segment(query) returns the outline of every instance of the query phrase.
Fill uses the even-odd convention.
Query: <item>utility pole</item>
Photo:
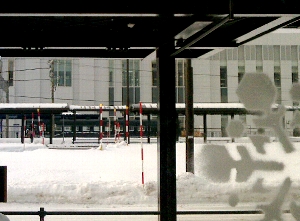
[[[56,80],[54,74],[54,62],[53,60],[49,60],[49,75],[51,83],[51,102],[54,103],[54,99],[55,85]],[[55,124],[55,117],[53,113],[51,113],[51,126],[50,131],[51,129],[50,134],[51,132],[50,137],[50,144],[54,143],[52,141],[53,136],[54,138]]]
[[[185,119],[186,141],[186,172],[189,172],[194,173],[194,119],[193,98],[193,70],[191,64],[191,59],[187,59],[186,65],[185,78],[185,106],[186,104],[185,111],[186,119]]]

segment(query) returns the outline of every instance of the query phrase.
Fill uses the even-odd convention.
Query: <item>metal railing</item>
[[[11,215],[16,216],[36,216],[34,215],[39,216],[40,221],[44,221],[46,216],[57,215],[61,216],[68,215],[92,215],[105,216],[109,215],[113,216],[132,215],[158,215],[161,213],[158,211],[47,211],[42,207],[41,206],[39,211],[0,211],[0,213],[1,213],[7,216]],[[206,211],[177,211],[177,215],[242,215],[259,214],[263,214],[263,210],[208,210]],[[283,213],[290,213],[290,210],[283,210]]]

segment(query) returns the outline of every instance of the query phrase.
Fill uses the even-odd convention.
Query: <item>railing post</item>
[[[7,166],[0,166],[0,202],[7,202]]]
[[[46,213],[43,207],[40,207],[39,215],[40,219],[40,221],[44,221],[44,217],[46,216]]]

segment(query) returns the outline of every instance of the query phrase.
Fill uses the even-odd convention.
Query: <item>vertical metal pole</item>
[[[102,131],[103,127],[103,123],[102,110],[102,104],[100,104],[100,120],[99,131],[100,135],[99,133],[100,137],[99,135],[100,143],[100,148],[102,151],[102,146],[103,132]]]
[[[51,144],[53,144],[53,140],[54,128],[54,119],[53,121],[54,117],[53,113],[51,113],[50,116],[50,124],[49,133],[50,137],[49,142]]]
[[[6,138],[9,138],[9,116],[10,115],[6,114]],[[6,82],[5,80],[6,88],[6,103],[9,103],[9,80],[7,80]]]
[[[115,144],[117,141],[117,123],[116,112],[116,108],[114,108],[114,138]]]
[[[65,132],[64,127],[65,129],[64,122],[64,114],[62,114],[63,120],[62,129],[63,139],[62,143],[65,143],[65,138],[64,140],[65,136]]]
[[[234,114],[232,112],[231,116],[231,120],[234,120]],[[236,139],[232,138],[232,142],[235,142],[235,140]]]
[[[129,109],[128,111],[129,108],[126,104],[125,122],[126,134],[126,142],[128,146],[129,142],[129,115],[128,117]]]
[[[177,219],[176,175],[176,142],[177,118],[175,92],[175,57],[170,56],[174,49],[174,40],[173,42],[168,44],[164,43],[156,50],[157,55],[158,73],[157,80],[158,78],[158,140],[157,144],[158,150],[158,191],[159,221],[176,221]],[[167,37],[169,34],[168,30],[165,30],[164,37]]]
[[[151,120],[150,119],[150,114],[147,114],[147,124],[148,122],[147,129],[148,133],[146,134],[148,134],[147,139],[147,143],[150,143],[150,137],[151,133],[150,135],[151,130],[150,132],[151,129],[150,124]]]
[[[7,166],[0,166],[0,202],[7,202]]]
[[[205,114],[203,114],[203,120],[204,134],[204,143],[207,143],[207,115]]]
[[[43,207],[40,207],[39,215],[40,217],[40,221],[44,221],[45,215],[46,217],[46,212]]]
[[[76,111],[73,111],[73,139],[72,143],[74,144],[75,143],[77,134],[76,133]]]
[[[193,73],[191,65],[191,59],[187,59],[186,61],[185,82],[185,113],[186,117],[185,121],[186,135],[186,172],[189,172],[194,173],[194,118],[193,97]]]
[[[126,81],[127,80],[126,84],[127,86],[126,101],[126,105],[128,108],[128,119],[127,124],[128,122],[128,127],[130,127],[129,113],[130,103],[130,99],[129,92],[130,94],[129,87],[130,80],[129,77],[129,59],[127,59],[127,77]],[[130,132],[128,132],[127,143],[128,145],[130,142]]]
[[[41,139],[42,135],[41,121],[40,118],[40,111],[38,107],[37,111],[38,115],[38,124],[39,136]]]
[[[22,114],[22,117],[21,122],[22,120],[21,125],[21,143],[24,143],[25,133],[26,130],[25,125],[25,120],[26,118],[24,114]]]
[[[140,101],[140,136],[141,152],[142,168],[142,184],[144,187],[144,159],[143,144],[143,131],[142,116],[142,104]]]

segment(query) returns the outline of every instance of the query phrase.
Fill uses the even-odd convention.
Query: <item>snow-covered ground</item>
[[[62,210],[84,209],[91,210],[100,208],[106,210],[157,210],[157,143],[137,143],[108,143],[104,142],[102,150],[97,148],[81,149],[71,144],[71,139],[66,139],[63,145],[61,139],[55,138],[54,145],[48,145],[49,140],[45,140],[45,146],[38,138],[31,144],[27,139],[24,145],[15,141],[2,138],[0,145],[0,166],[7,166],[8,197],[7,203],[0,203],[0,211],[29,210],[35,211],[39,208]],[[185,143],[181,142],[176,143],[177,163],[177,196],[178,210],[227,209],[255,209],[258,204],[270,203],[276,196],[285,179],[289,177],[292,182],[291,188],[285,198],[285,208],[289,209],[289,203],[293,200],[299,200],[300,194],[299,188],[300,184],[300,143],[294,141],[295,152],[286,154],[279,142],[272,142],[265,145],[266,154],[259,154],[249,139],[238,139],[233,143],[224,142],[203,144],[200,139],[195,141],[195,174],[185,172]],[[265,162],[273,161],[284,166],[281,170],[263,170],[255,169],[247,178],[246,182],[236,182],[234,172],[230,172],[230,178],[228,182],[214,182],[202,171],[206,169],[203,165],[204,158],[202,151],[206,148],[225,148],[232,159],[237,161],[242,158],[238,151],[238,146],[244,146],[253,160],[259,160]],[[237,197],[238,201],[233,206],[232,201],[233,192]],[[142,170],[144,174],[144,186],[142,182]],[[144,160],[142,161],[141,154],[143,150]],[[255,190],[255,186],[259,188]]]

